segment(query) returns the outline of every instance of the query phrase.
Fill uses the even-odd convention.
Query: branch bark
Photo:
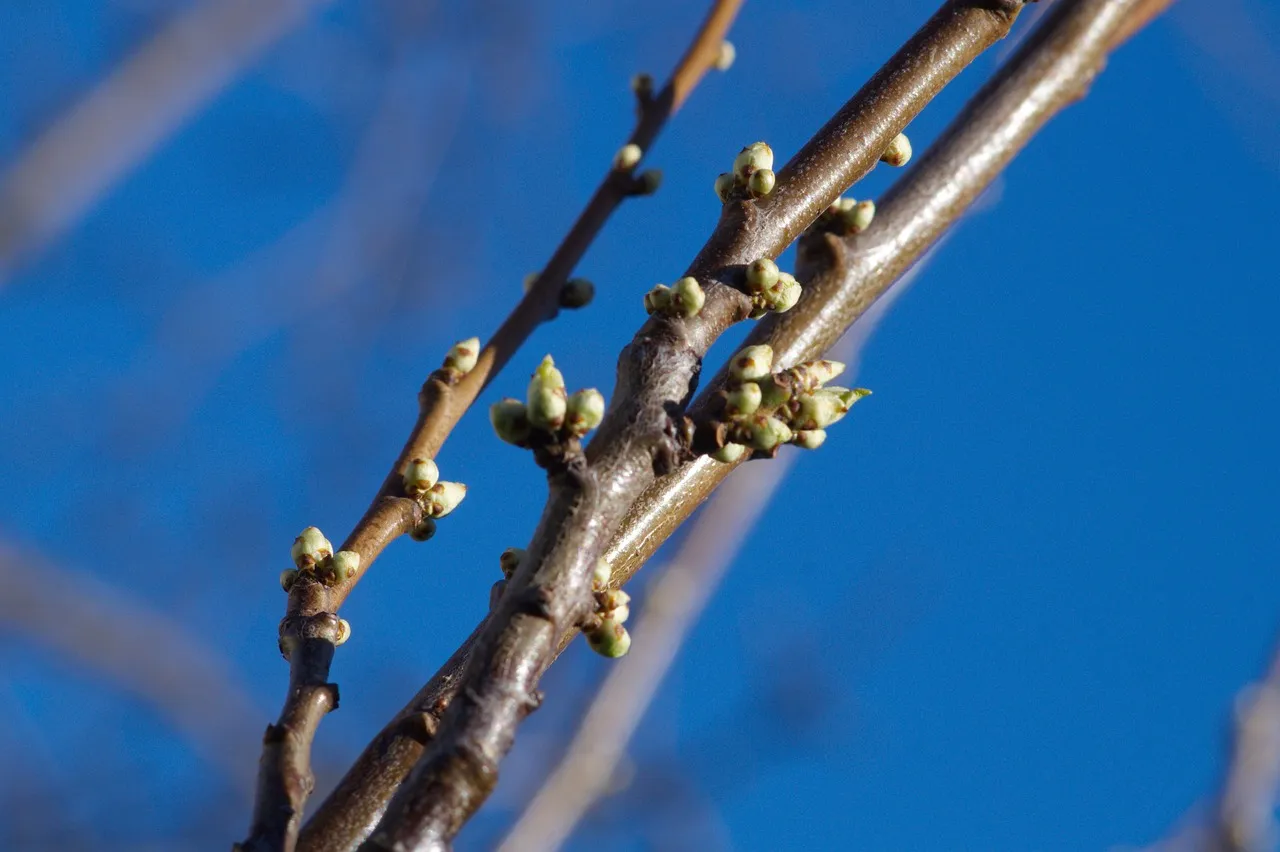
[[[613,402],[579,472],[572,477],[552,475],[550,497],[527,554],[481,634],[438,732],[362,849],[443,850],[492,791],[501,759],[512,745],[518,723],[541,701],[536,684],[556,653],[561,635],[590,614],[590,574],[628,509],[655,477],[673,469],[681,454],[678,422],[697,384],[702,355],[725,329],[748,316],[750,300],[735,286],[747,262],[779,254],[849,186],[871,169],[892,139],[972,58],[1007,32],[1022,3],[949,2],[830,120],[778,175],[776,190],[758,202],[732,200],[724,206],[718,227],[686,273],[700,280],[707,298],[702,310],[692,318],[651,317],[621,354]]]
[[[556,316],[561,288],[609,217],[625,199],[637,193],[634,164],[625,168],[613,165],[537,281],[479,354],[475,367],[463,374],[442,369],[430,374],[419,395],[419,415],[408,440],[367,511],[340,548],[360,555],[360,569],[331,587],[304,573],[292,586],[280,632],[282,648],[289,648],[290,683],[280,718],[264,734],[254,811],[249,836],[242,847],[249,852],[295,849],[305,803],[315,785],[310,763],[311,743],[322,718],[338,705],[338,688],[328,678],[340,627],[336,611],[389,542],[420,527],[428,520],[418,502],[403,495],[401,475],[407,462],[419,458],[434,459],[450,432],[481,391],[541,322]],[[717,0],[665,88],[653,98],[640,97],[638,122],[628,141],[645,151],[713,63],[743,0]]]

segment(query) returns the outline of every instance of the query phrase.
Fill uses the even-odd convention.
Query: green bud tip
[[[767,344],[761,344],[747,347],[737,353],[730,362],[730,377],[738,381],[752,381],[760,379],[770,374],[773,360],[773,349]]]
[[[794,412],[790,422],[797,430],[813,430],[824,429],[841,419],[849,409],[836,394],[820,389],[793,400]]]
[[[331,556],[333,551],[332,545],[324,536],[318,528],[312,526],[305,529],[295,540],[291,549],[291,556],[296,566],[301,569],[306,570],[313,568],[316,564]]]
[[[609,658],[620,658],[628,652],[631,646],[631,636],[622,624],[612,619],[603,619],[599,628],[588,634],[588,641],[591,648],[598,653]]]
[[[434,520],[427,516],[408,533],[413,540],[420,542],[424,542],[430,540],[436,533],[437,526]]]
[[[466,485],[461,483],[442,481],[433,486],[426,494],[424,507],[429,515],[434,518],[444,517],[454,510],[465,498],[467,491]]]
[[[752,173],[748,181],[748,188],[753,197],[761,197],[766,196],[771,193],[776,183],[776,174],[770,169],[761,169]]]
[[[593,300],[595,289],[593,283],[585,278],[575,278],[569,280],[562,288],[559,295],[559,304],[563,307],[571,309],[581,308],[589,304]]]
[[[772,170],[774,159],[772,149],[764,142],[756,142],[744,148],[735,159],[733,171],[738,178],[745,182],[754,172],[762,170]]]
[[[620,148],[615,156],[613,165],[615,169],[624,170],[629,170],[635,167],[641,161],[643,154],[642,148],[634,143],[629,143]]]
[[[348,621],[344,619],[339,619],[338,633],[334,641],[334,646],[339,646],[344,644],[351,638],[351,627]]]
[[[597,389],[589,388],[577,392],[568,398],[566,407],[565,424],[571,434],[580,437],[598,426],[602,421],[606,407],[604,397]]]
[[[563,423],[567,407],[565,388],[563,377],[559,370],[555,368],[553,358],[548,354],[534,372],[528,388],[527,409],[529,422],[536,428],[553,431],[558,430]]]
[[[526,550],[519,548],[508,548],[500,555],[500,569],[505,578],[511,578],[527,554]]]
[[[725,40],[720,44],[714,63],[714,67],[722,72],[729,70],[732,66],[736,58],[736,49],[732,42]]]
[[[827,382],[841,375],[846,370],[846,365],[841,362],[823,359],[802,363],[786,371],[796,386],[802,391],[812,391],[822,386]]]
[[[760,385],[754,382],[745,382],[727,391],[725,413],[731,418],[753,414],[760,406],[762,399],[762,391]]]
[[[746,446],[736,443],[727,443],[722,447],[710,454],[711,459],[724,463],[734,463],[738,461],[747,453],[748,449]]]
[[[790,441],[793,435],[792,431],[788,425],[778,418],[766,415],[757,415],[745,422],[742,434],[747,444],[752,448],[763,451],[769,451],[780,444]]]
[[[360,568],[361,560],[360,554],[354,551],[345,550],[336,552],[331,561],[331,570],[335,583],[342,583],[356,574]]]
[[[804,449],[813,450],[818,448],[825,442],[827,435],[826,431],[820,430],[803,430],[795,433],[792,443]]]
[[[474,337],[455,344],[448,353],[444,361],[444,367],[462,374],[469,373],[477,364],[480,351],[480,342],[478,338]]]
[[[647,313],[651,315],[657,313],[665,313],[671,304],[671,288],[659,283],[644,296],[644,306]]]
[[[641,195],[652,195],[660,188],[663,177],[663,172],[659,169],[647,169],[639,175],[638,181],[638,189]]]
[[[505,398],[491,405],[490,410],[490,419],[495,432],[501,440],[519,446],[526,442],[532,429],[525,404],[517,399]]]
[[[673,313],[679,316],[690,317],[696,316],[705,304],[706,296],[696,278],[687,275],[676,282],[671,291],[670,304]]]
[[[780,273],[776,263],[771,258],[763,257],[748,264],[746,271],[747,288],[750,293],[761,293],[773,287],[778,282]]]
[[[431,459],[413,459],[407,464],[402,475],[404,491],[411,496],[417,496],[428,490],[439,481],[439,472],[437,464]]]
[[[722,173],[716,178],[715,185],[715,189],[717,196],[722,203],[727,201],[735,183],[734,175],[727,173]]]
[[[881,156],[880,160],[891,166],[900,167],[904,166],[910,161],[912,154],[912,148],[909,138],[903,133],[898,133]]]
[[[654,81],[651,75],[647,73],[637,73],[631,78],[630,85],[633,92],[639,97],[643,99],[647,99],[651,97],[653,92]]]
[[[281,586],[285,592],[289,592],[297,579],[300,573],[297,568],[292,568],[282,571],[279,578]]]
[[[597,562],[593,572],[592,579],[593,587],[598,590],[604,589],[609,583],[611,576],[611,568],[609,564],[605,559],[601,558]]]

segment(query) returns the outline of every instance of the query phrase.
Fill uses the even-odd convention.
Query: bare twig
[[[872,168],[895,136],[971,59],[1008,31],[1022,3],[948,2],[778,174],[776,189],[758,202],[729,200],[718,226],[687,272],[702,284],[706,302],[694,318],[654,316],[622,352],[613,402],[586,454],[572,457],[549,474],[550,497],[528,551],[480,636],[455,698],[424,755],[393,799],[364,849],[443,850],[492,791],[501,759],[511,747],[519,721],[540,701],[536,683],[554,656],[562,634],[590,615],[590,575],[626,511],[656,476],[671,471],[683,452],[678,421],[694,388],[704,352],[727,327],[746,318],[751,302],[736,285],[747,262],[779,254],[850,185]]]
[[[255,852],[295,848],[305,802],[315,784],[309,760],[311,742],[323,716],[338,705],[337,686],[327,681],[340,625],[336,610],[389,542],[420,527],[426,519],[420,503],[403,495],[401,474],[409,460],[434,458],[451,430],[485,386],[541,322],[555,315],[566,279],[614,210],[638,189],[634,162],[624,165],[616,161],[534,285],[479,354],[477,362],[467,373],[441,370],[430,375],[420,392],[420,414],[408,440],[372,503],[340,549],[358,553],[360,569],[334,585],[324,585],[306,574],[293,584],[281,628],[282,647],[290,647],[290,684],[281,716],[264,737],[256,803],[246,849]],[[662,92],[639,98],[639,119],[628,141],[645,151],[711,65],[743,0],[718,0]]]
[[[32,143],[0,181],[0,287],[23,261],[56,240],[117,183],[235,79],[270,46],[317,9],[329,4],[332,0],[208,0],[176,17]]]

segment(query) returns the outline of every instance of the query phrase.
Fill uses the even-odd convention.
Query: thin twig
[[[591,614],[590,579],[596,563],[629,507],[658,475],[671,471],[684,451],[678,421],[695,386],[703,355],[724,330],[747,317],[751,302],[737,286],[747,262],[778,255],[847,188],[874,166],[893,138],[975,56],[1007,32],[1023,3],[949,2],[780,171],[774,191],[757,202],[731,200],[724,205],[719,225],[685,274],[696,278],[706,293],[703,308],[692,318],[654,316],[644,325],[620,356],[614,399],[585,455],[571,455],[549,474],[549,500],[529,548],[484,629],[435,737],[362,849],[444,850],[493,789],[500,761],[511,748],[518,723],[541,701],[536,684],[554,656],[562,634]]]
[[[210,0],[178,15],[30,145],[0,181],[0,287],[31,256],[59,238],[104,195],[241,74],[273,43],[332,0]]]
[[[556,316],[561,291],[569,276],[611,214],[627,198],[638,193],[635,163],[625,166],[613,165],[534,285],[483,348],[474,367],[464,374],[442,370],[433,372],[421,389],[419,416],[407,442],[367,511],[340,548],[360,555],[359,571],[331,587],[304,575],[290,589],[286,613],[280,629],[282,647],[290,647],[290,683],[281,716],[264,737],[257,796],[249,837],[243,845],[250,852],[295,849],[303,810],[315,781],[310,766],[310,746],[321,719],[338,704],[338,690],[328,679],[339,628],[337,609],[389,542],[419,527],[425,521],[421,504],[402,495],[401,474],[410,459],[435,458],[449,433],[486,385],[541,322]],[[665,88],[655,96],[640,98],[638,123],[627,141],[645,151],[712,64],[743,0],[717,0]],[[337,842],[348,833],[336,827],[323,835],[323,843]]]

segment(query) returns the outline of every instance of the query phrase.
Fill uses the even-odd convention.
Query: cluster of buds
[[[715,190],[722,203],[727,202],[731,196],[744,190],[753,198],[766,197],[773,189],[776,182],[776,176],[772,169],[774,160],[772,149],[765,142],[756,142],[744,148],[735,159],[732,172],[719,175],[715,183]]]
[[[416,540],[425,541],[435,533],[435,519],[446,516],[454,510],[466,496],[467,490],[466,484],[439,480],[439,468],[432,459],[416,458],[408,462],[402,471],[402,484],[404,495],[416,501],[423,510],[424,516],[422,523],[409,533]]]
[[[752,305],[751,318],[756,320],[769,312],[786,312],[796,305],[802,293],[802,287],[791,274],[780,271],[775,262],[767,257],[762,257],[749,264],[746,269],[746,289],[751,298]]]
[[[331,543],[318,528],[313,526],[305,529],[295,540],[290,551],[295,567],[282,572],[280,576],[281,586],[287,593],[301,576],[306,573],[327,586],[338,585],[355,576],[360,567],[362,557],[355,551],[334,551]]]
[[[773,453],[782,444],[791,443],[806,449],[816,449],[825,442],[827,427],[842,419],[859,399],[870,394],[868,390],[825,386],[827,382],[840,375],[846,367],[840,362],[821,360],[806,362],[776,373],[772,372],[773,350],[767,345],[755,345],[741,350],[730,362],[728,387],[721,393],[723,429],[719,430],[716,449],[711,458],[727,463],[737,462],[752,451],[763,454]]]
[[[857,234],[865,230],[872,223],[876,210],[874,202],[870,200],[858,201],[852,198],[837,198],[818,218],[808,230],[809,233],[831,233],[841,237]]]
[[[598,390],[590,387],[568,396],[562,374],[556,367],[551,356],[547,355],[532,375],[525,402],[511,398],[502,399],[490,407],[490,417],[494,430],[503,441],[521,447],[531,447],[538,432],[542,439],[562,440],[566,438],[580,438],[602,421],[605,410],[605,400]]]
[[[607,589],[611,571],[607,562],[601,558],[597,563],[592,580],[592,587],[595,604],[594,616],[585,632],[591,649],[606,657],[615,658],[624,656],[631,648],[631,636],[624,626],[629,617],[630,596],[622,590]]]
[[[705,293],[695,277],[687,276],[680,279],[670,288],[663,284],[658,284],[644,296],[644,306],[647,313],[651,315],[657,314],[663,316],[688,318],[696,316],[701,310],[706,300]]]
[[[455,381],[470,372],[477,364],[481,346],[478,338],[474,337],[457,343],[447,353],[442,366],[442,371]]]

